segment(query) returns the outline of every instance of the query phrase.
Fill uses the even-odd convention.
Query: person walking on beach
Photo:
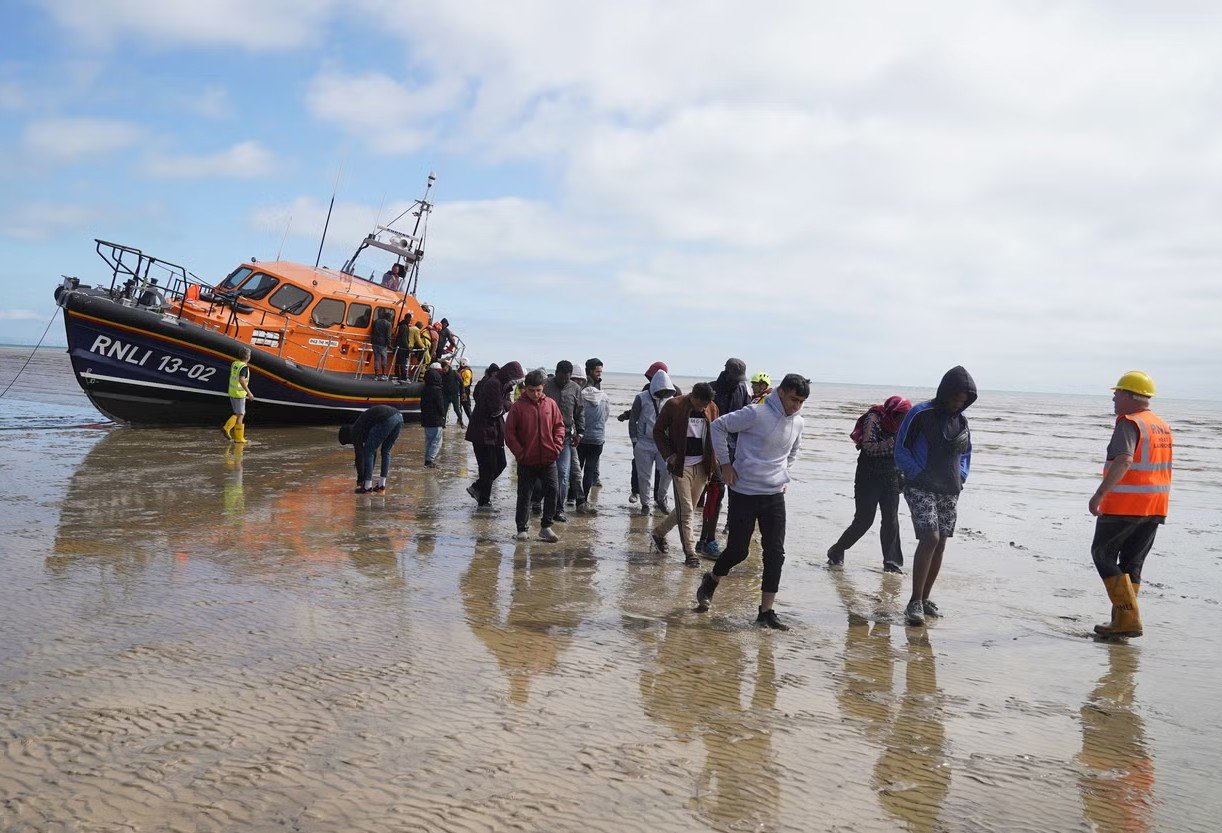
[[[714,402],[721,416],[731,413],[752,403],[751,394],[746,385],[746,363],[741,359],[732,357],[726,360],[723,370],[712,384],[714,392]],[[705,491],[701,533],[696,545],[697,553],[715,560],[722,550],[716,538],[718,529],[725,487],[720,478],[720,471],[715,469]],[[730,436],[730,458],[721,462],[732,462],[736,438]]]
[[[426,370],[424,376],[424,388],[421,394],[420,411],[425,440],[424,449],[424,465],[427,469],[436,467],[436,459],[441,449],[447,414],[444,392],[442,372],[442,364],[432,363]]]
[[[473,372],[467,359],[464,357],[459,360],[459,365],[458,372],[461,386],[460,391],[460,403],[467,420],[470,420],[472,409],[472,392]],[[463,424],[461,418],[459,424]]]
[[[490,507],[492,485],[506,467],[504,417],[510,406],[509,394],[514,384],[524,374],[521,365],[514,360],[501,367],[490,365],[488,374],[476,387],[475,402],[464,438],[472,445],[478,468],[477,480],[465,489],[481,509]]]
[[[559,540],[552,528],[558,501],[557,462],[567,443],[567,432],[561,412],[554,400],[544,394],[546,377],[540,369],[526,374],[523,394],[510,408],[505,424],[505,441],[518,464],[518,486],[515,518],[518,541],[528,538],[528,507],[535,482],[543,481],[543,505],[539,540],[553,543]]]
[[[790,479],[789,472],[800,450],[803,420],[799,413],[810,392],[810,381],[797,373],[785,375],[777,390],[761,404],[748,406],[719,417],[711,425],[714,452],[720,463],[722,478],[729,490],[728,526],[729,530],[727,545],[710,572],[705,573],[696,594],[697,610],[706,611],[719,584],[733,567],[746,559],[751,538],[758,522],[762,541],[763,573],[761,585],[761,601],[756,622],[760,626],[782,631],[790,628],[779,620],[773,608],[783,566],[786,523],[785,490]],[[734,462],[730,463],[729,437],[733,433],[738,437]]]
[[[599,483],[601,455],[604,447],[606,424],[610,410],[609,398],[601,389],[603,365],[600,359],[590,358],[585,363],[586,385],[581,392],[581,401],[584,429],[576,450],[582,468],[581,493],[575,509],[578,514],[597,514],[597,510],[589,502],[591,490]]]
[[[827,552],[828,565],[843,566],[844,554],[871,528],[877,509],[882,513],[880,533],[884,572],[902,573],[903,560],[898,521],[899,491],[899,473],[895,461],[895,439],[901,423],[912,406],[909,400],[893,395],[880,405],[873,405],[858,419],[850,436],[859,451],[854,483],[855,514],[851,524]]]
[[[635,459],[636,434],[635,423],[639,413],[640,404],[638,399],[634,398],[630,408],[618,415],[617,421],[628,421],[629,435],[633,453],[633,458]],[[637,503],[639,499],[639,489],[637,479],[637,470],[634,463],[630,468],[630,503]],[[654,374],[659,370],[670,371],[665,362],[658,361],[651,364],[644,374],[647,381],[642,391],[647,390]]]
[[[923,625],[925,618],[941,616],[937,605],[929,599],[939,573],[948,539],[953,536],[957,520],[957,501],[969,475],[972,448],[968,421],[962,413],[977,400],[977,390],[973,379],[962,366],[956,366],[945,374],[933,399],[913,407],[903,419],[895,441],[895,461],[904,480],[903,493],[911,514],[918,545],[913,557],[911,597],[905,611],[906,621],[912,625]]]
[[[1102,637],[1140,637],[1143,632],[1137,601],[1144,561],[1152,547],[1159,526],[1165,522],[1169,506],[1173,459],[1173,436],[1169,425],[1148,408],[1155,393],[1154,381],[1143,371],[1130,371],[1122,376],[1114,387],[1113,402],[1116,423],[1107,449],[1102,481],[1088,503],[1089,511],[1098,518],[1090,553],[1113,606],[1109,624],[1095,626],[1094,631]]]
[[[571,473],[572,457],[584,431],[584,410],[580,401],[581,388],[573,379],[573,363],[562,359],[557,363],[554,375],[546,380],[543,389],[544,394],[556,404],[561,415],[566,429],[566,440],[556,462],[559,501],[554,520],[563,523],[569,521],[563,510]]]
[[[403,415],[394,407],[387,405],[375,405],[364,411],[353,423],[339,427],[338,438],[341,445],[353,445],[357,477],[356,494],[363,494],[371,492],[381,493],[385,491],[390,467],[391,450],[397,441],[403,425]],[[380,454],[380,474],[374,482],[373,472],[375,459]]]
[[[460,428],[464,427],[464,415],[460,403],[462,387],[462,382],[458,370],[453,367],[449,359],[442,359],[440,362],[442,379],[442,386],[444,397],[444,415],[448,420],[448,414],[451,409],[455,412],[457,419],[457,424]]]
[[[637,395],[632,408],[634,419],[629,422],[630,435],[634,438],[634,461],[636,470],[641,514],[648,515],[650,511],[650,485],[656,483],[653,493],[657,507],[662,514],[670,514],[664,497],[670,486],[670,475],[666,467],[666,460],[659,452],[653,436],[653,429],[664,403],[676,393],[666,370],[658,370],[653,375],[648,388]]]
[[[667,552],[666,534],[677,525],[686,567],[700,567],[700,559],[694,544],[693,520],[697,502],[717,463],[709,427],[720,415],[712,401],[714,393],[710,383],[695,384],[690,394],[672,397],[663,406],[653,429],[653,439],[672,477],[675,501],[673,510],[651,531],[651,540],[660,553]]]
[[[236,443],[245,443],[244,424],[247,400],[254,398],[249,386],[249,362],[252,354],[249,347],[244,346],[239,349],[239,358],[231,363],[228,387],[228,394],[232,410],[232,414],[222,428],[223,434]]]

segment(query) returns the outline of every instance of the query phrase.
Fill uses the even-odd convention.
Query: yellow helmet
[[[1155,386],[1151,377],[1145,372],[1133,370],[1128,372],[1121,376],[1117,383],[1113,386],[1112,390],[1122,390],[1146,397],[1153,397],[1155,393]]]
[[[750,380],[752,384],[760,383],[770,387],[771,381],[769,374],[765,372],[757,372],[752,376]]]

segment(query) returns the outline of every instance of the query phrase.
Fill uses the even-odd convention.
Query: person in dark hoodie
[[[713,403],[717,408],[720,415],[730,413],[752,403],[751,393],[746,384],[746,363],[741,359],[731,357],[726,360],[724,368],[712,385],[714,393]],[[719,469],[715,467],[706,489],[701,532],[695,547],[697,553],[715,561],[722,550],[716,538],[724,492]],[[734,452],[736,438],[732,434],[729,439],[731,456]]]
[[[442,359],[440,363],[441,369],[442,387],[444,399],[443,412],[443,417],[448,419],[448,412],[452,406],[457,418],[457,423],[460,428],[464,426],[464,414],[460,405],[462,386],[462,382],[457,369],[454,368],[449,359]]]
[[[424,389],[421,395],[421,423],[425,434],[424,457],[424,466],[430,468],[436,467],[436,459],[441,449],[443,432],[447,416],[443,384],[442,365],[435,362],[429,366],[424,375]]]
[[[909,508],[918,542],[912,565],[913,589],[905,614],[908,624],[923,625],[926,617],[940,616],[937,605],[929,599],[940,569],[947,541],[954,533],[957,517],[957,500],[970,472],[971,441],[967,418],[962,413],[977,400],[977,388],[970,374],[961,366],[955,366],[944,375],[934,399],[912,407],[901,424],[895,442],[895,461],[904,479],[904,495]]]
[[[366,409],[352,424],[339,427],[338,438],[341,445],[354,445],[355,466],[357,471],[356,493],[384,492],[390,466],[390,452],[397,440],[403,425],[403,415],[394,407],[387,405],[376,405]],[[380,451],[381,458],[380,474],[375,483],[372,474],[376,457]]]
[[[516,381],[524,376],[522,367],[517,361],[510,361],[477,384],[474,408],[464,438],[472,444],[478,467],[478,479],[466,489],[467,493],[476,500],[479,507],[490,507],[492,484],[506,468],[504,418],[511,404],[510,394]]]

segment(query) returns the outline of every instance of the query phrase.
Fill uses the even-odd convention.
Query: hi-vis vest
[[[239,379],[243,369],[247,368],[247,363],[240,360],[235,360],[231,365],[228,392],[229,397],[234,398],[245,398],[247,395],[245,390],[241,385]]]
[[[1139,436],[1130,468],[1119,482],[1101,501],[1100,512],[1106,515],[1151,516],[1166,516],[1168,511],[1173,459],[1173,437],[1169,426],[1151,411],[1144,411],[1119,417],[1130,421],[1138,428]],[[1110,464],[1105,463],[1104,470],[1105,475]]]

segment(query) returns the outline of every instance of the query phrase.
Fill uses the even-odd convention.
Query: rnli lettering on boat
[[[144,366],[153,355],[153,350],[132,343],[128,343],[99,334],[95,339],[89,350],[100,355],[135,365]]]
[[[339,341],[324,339],[310,338],[308,342],[311,346],[332,347],[339,347]]]

